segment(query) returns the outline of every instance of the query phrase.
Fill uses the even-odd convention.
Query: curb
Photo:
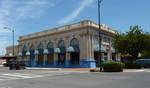
[[[60,71],[62,69],[60,68],[38,68],[26,67],[27,70],[47,70],[56,71]]]

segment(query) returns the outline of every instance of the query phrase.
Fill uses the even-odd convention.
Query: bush
[[[124,67],[125,67],[125,64],[120,62],[108,61],[103,63],[103,68],[104,72],[122,72]]]
[[[130,69],[140,69],[141,66],[139,64],[133,63],[125,63],[125,68]]]

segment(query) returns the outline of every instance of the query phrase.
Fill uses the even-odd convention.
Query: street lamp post
[[[14,57],[14,29],[8,27],[4,27],[4,29],[8,29],[8,30],[12,31],[12,45],[13,49],[12,52]]]
[[[102,61],[100,56],[101,52],[101,35],[100,37],[101,31],[101,24],[100,11],[100,5],[103,0],[98,0],[98,19],[99,31],[99,53],[100,51],[99,58],[100,63],[99,61],[100,65],[100,73],[102,70]]]

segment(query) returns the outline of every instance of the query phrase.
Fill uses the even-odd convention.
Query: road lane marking
[[[27,78],[33,78],[30,76],[26,76],[14,74],[4,74],[2,75],[14,77]]]
[[[42,73],[40,74],[32,73],[34,74],[30,73],[4,73],[0,74],[0,81],[1,81],[5,80],[3,81],[8,80],[23,79],[36,78],[42,77],[55,76],[67,75],[68,74],[75,73],[73,72],[53,72],[49,73],[44,73],[46,74]]]
[[[43,77],[43,75],[34,74],[22,73],[15,73],[13,74],[18,75],[25,76],[33,78],[38,77]]]

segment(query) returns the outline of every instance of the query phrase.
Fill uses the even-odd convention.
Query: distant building
[[[22,36],[19,37],[19,41],[18,50],[17,52],[21,59],[26,61],[27,66],[36,67],[87,67],[94,68],[99,65],[99,56],[103,61],[108,60],[119,60],[119,58],[115,51],[115,50],[112,44],[113,39],[117,32],[114,30],[110,28],[105,25],[101,25],[101,40],[102,38],[101,47],[101,54],[99,51],[99,32],[98,25],[95,23],[89,20],[85,20],[74,24],[67,25],[60,27],[47,30],[30,34]],[[7,48],[6,51],[8,55],[10,54],[12,50]]]
[[[6,49],[6,53],[5,56],[13,56],[13,47],[12,46],[8,46]],[[19,46],[18,45],[14,45],[14,52],[15,50],[14,55],[17,56],[19,51]]]

